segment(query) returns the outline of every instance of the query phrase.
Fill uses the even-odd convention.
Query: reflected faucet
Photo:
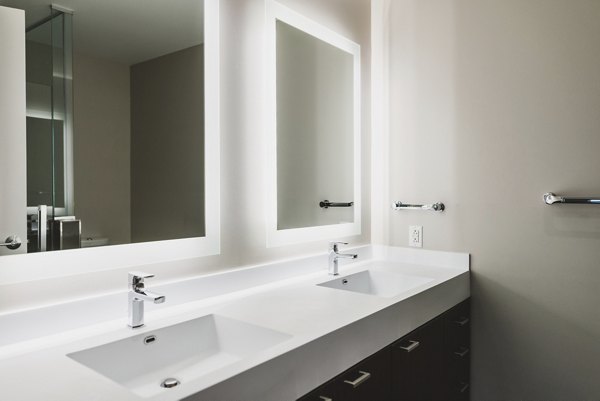
[[[338,275],[338,259],[343,258],[355,259],[359,256],[356,254],[340,254],[338,247],[340,245],[349,245],[345,242],[331,242],[329,245],[329,266],[328,271],[330,275]]]
[[[154,275],[152,274],[140,272],[130,272],[128,282],[129,286],[128,301],[128,325],[133,328],[137,328],[144,325],[144,302],[147,301],[157,304],[163,303],[166,299],[164,295],[155,294],[145,289],[144,283],[144,279],[154,277]]]

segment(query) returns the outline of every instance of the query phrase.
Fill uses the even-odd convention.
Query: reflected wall
[[[276,50],[277,114],[277,226],[279,230],[354,222],[354,207],[323,208],[318,205],[325,200],[341,203],[354,203],[354,151],[353,147],[354,123],[354,56],[299,29],[278,20],[276,24],[277,46]]]

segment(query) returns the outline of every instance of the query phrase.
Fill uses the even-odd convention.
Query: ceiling
[[[61,0],[55,4],[74,10],[73,27],[74,53],[81,53],[130,65],[203,43],[204,20],[203,15],[203,0]],[[26,10],[26,26],[30,26],[50,14],[50,3],[46,0],[0,0],[0,5]]]

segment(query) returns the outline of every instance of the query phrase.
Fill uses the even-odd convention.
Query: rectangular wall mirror
[[[0,249],[0,255],[64,250],[93,247],[193,239],[194,253],[217,254],[219,225],[218,68],[218,0],[178,0],[177,5],[160,0],[101,1],[65,0],[58,6],[43,0],[0,0],[0,5],[23,10],[25,14],[26,126],[26,138],[25,159],[16,161],[26,168],[26,180],[11,188],[1,187],[2,196],[26,191],[26,202],[11,213],[23,215],[18,226],[0,225],[0,242],[12,234],[21,237],[22,245],[18,250]],[[21,149],[5,149],[1,152],[21,153]]]
[[[269,47],[268,52],[269,108],[270,128],[268,134],[267,180],[269,189],[267,243],[272,246],[361,234],[360,187],[360,46],[274,1],[268,1],[268,21]]]

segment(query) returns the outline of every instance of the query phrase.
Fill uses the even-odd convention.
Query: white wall
[[[127,271],[142,268],[156,274],[155,282],[231,267],[326,251],[328,241],[320,241],[306,244],[267,249],[264,208],[265,199],[263,165],[263,156],[265,152],[264,83],[264,0],[221,0],[221,156],[221,222],[222,228],[221,255],[191,260],[182,260],[149,266],[136,266],[60,278],[23,282],[18,282],[0,275],[0,311],[52,302],[73,297],[126,288]],[[362,45],[362,80],[363,174],[363,235],[347,239],[354,245],[370,243],[370,207],[370,98],[370,2],[366,0],[282,0],[281,2]]]
[[[472,256],[473,337],[472,376],[472,400],[580,401],[596,399],[600,393],[600,321],[597,310],[600,303],[600,209],[588,206],[545,206],[542,201],[544,191],[586,196],[600,194],[600,134],[600,1],[571,0],[391,0],[387,15],[389,25],[390,141],[390,199],[381,200],[390,222],[390,244],[406,246],[409,224],[424,225],[424,248],[470,252]],[[409,211],[391,212],[388,203],[393,200],[420,202],[444,201],[448,210],[442,214]]]
[[[26,109],[25,66],[25,17],[22,11],[8,8],[0,7],[0,37],[12,37],[15,41],[0,41],[0,59],[4,61],[0,65],[0,88],[11,96],[0,96],[0,163],[0,171],[5,172],[0,180],[0,241],[11,235],[16,235],[26,242],[27,235],[26,226],[22,223],[26,215],[27,198],[26,189],[26,122],[25,113]],[[10,250],[0,246],[0,256],[27,252],[25,243],[17,250]]]

